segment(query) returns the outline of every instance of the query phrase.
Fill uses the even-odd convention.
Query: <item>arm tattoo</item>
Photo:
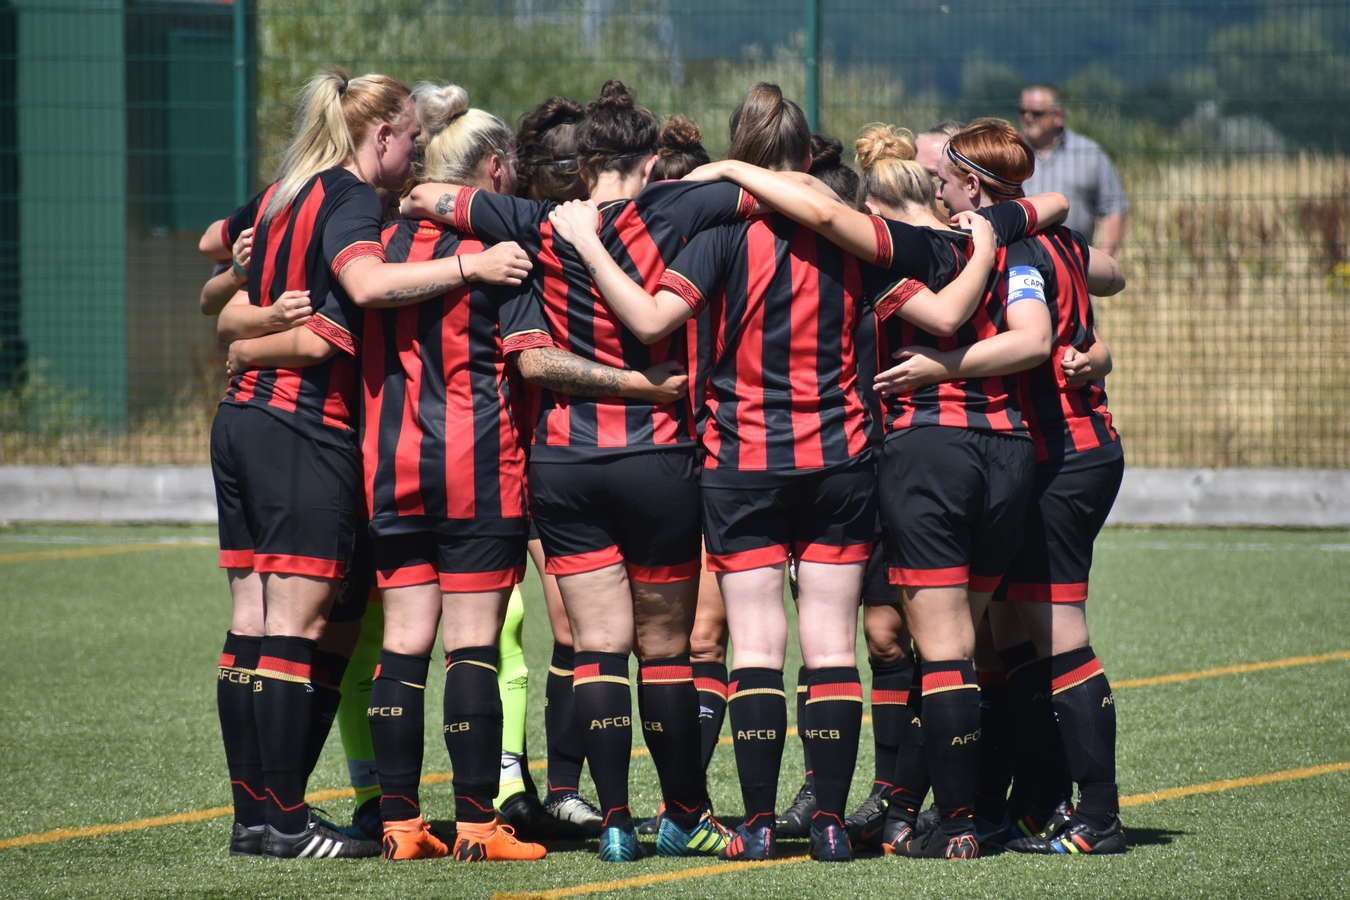
[[[627,370],[617,369],[597,362],[586,360],[574,354],[556,347],[541,347],[522,351],[520,363],[525,363],[528,355],[529,382],[553,391],[580,396],[596,397],[617,396],[623,389]]]
[[[440,196],[436,202],[434,207],[434,211],[438,216],[442,216],[448,219],[452,219],[454,215],[455,203],[455,195],[451,193],[445,193]]]
[[[387,302],[394,304],[414,303],[435,296],[442,294],[458,286],[449,282],[433,282],[408,288],[392,289],[386,292],[383,299]]]

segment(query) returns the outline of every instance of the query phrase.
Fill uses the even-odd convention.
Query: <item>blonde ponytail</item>
[[[369,74],[352,79],[341,69],[333,68],[314,77],[301,90],[294,138],[283,156],[276,179],[277,185],[262,218],[267,221],[291,203],[307,181],[320,172],[352,161],[371,124],[379,122],[396,123],[402,115],[409,91],[401,82],[383,75]]]

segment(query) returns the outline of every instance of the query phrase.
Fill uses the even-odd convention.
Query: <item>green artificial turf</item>
[[[0,717],[0,840],[57,829],[113,824],[228,805],[229,799],[214,709],[215,664],[227,621],[227,594],[208,528],[27,526],[0,529],[0,664],[7,695]],[[1089,606],[1095,646],[1118,690],[1119,782],[1125,796],[1350,760],[1345,660],[1130,688],[1128,680],[1350,649],[1344,617],[1350,597],[1350,533],[1342,531],[1108,529],[1099,541]],[[1122,812],[1133,848],[1117,858],[1028,858],[1007,853],[965,864],[865,857],[843,867],[800,862],[628,888],[623,893],[666,897],[819,896],[1273,896],[1345,895],[1350,867],[1336,826],[1350,806],[1350,773],[1337,773],[1130,806]],[[488,896],[494,892],[540,891],[719,865],[711,860],[648,860],[629,866],[601,865],[588,847],[554,852],[544,863],[467,865],[438,861],[391,864],[382,861],[290,862],[229,858],[225,853],[228,817],[0,850],[0,893],[11,896],[314,896]],[[540,687],[552,644],[534,578],[527,582],[526,655]],[[709,783],[716,807],[732,816],[741,806],[731,750],[723,745],[714,758]],[[438,726],[439,684],[428,690],[427,772],[449,769]],[[649,758],[632,760],[633,809],[654,810],[659,794]],[[310,785],[315,790],[344,787],[346,766],[334,737]],[[779,802],[789,803],[801,776],[800,744],[789,739]],[[872,776],[871,729],[865,727],[852,803],[863,798]],[[423,805],[434,819],[453,811],[448,782],[424,788]],[[542,755],[542,690],[531,687],[529,742]],[[325,804],[335,820],[350,816],[349,798]],[[783,841],[783,855],[805,853],[803,842]]]

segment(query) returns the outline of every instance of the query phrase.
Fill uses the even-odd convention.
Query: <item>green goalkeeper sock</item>
[[[381,792],[367,712],[370,702],[374,672],[381,652],[384,624],[383,607],[372,592],[363,620],[361,633],[341,683],[341,700],[336,714],[357,808],[369,800],[378,798]]]
[[[502,770],[495,805],[525,789],[525,731],[527,708],[528,671],[525,662],[523,645],[524,607],[522,596],[518,587],[512,591],[508,602],[498,647],[499,653],[498,684],[503,713],[502,750]]]

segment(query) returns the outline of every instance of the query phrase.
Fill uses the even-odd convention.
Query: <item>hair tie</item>
[[[348,88],[350,81],[347,77],[342,77],[341,82],[338,88],[338,92],[340,97],[344,96]]]
[[[1020,188],[1021,183],[1008,180],[997,175],[985,168],[975,163],[955,149],[949,141],[944,148],[949,160],[1001,186],[1012,189]]]

